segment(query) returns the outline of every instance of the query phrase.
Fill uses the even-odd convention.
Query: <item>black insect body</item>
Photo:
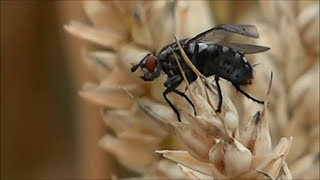
[[[222,100],[222,95],[219,82],[219,78],[225,79],[231,82],[235,88],[247,97],[255,102],[263,104],[263,101],[255,99],[241,89],[240,86],[250,84],[253,78],[253,70],[251,66],[243,55],[257,53],[269,50],[268,47],[259,46],[247,44],[229,43],[220,43],[219,41],[229,34],[234,33],[253,38],[258,38],[259,36],[258,32],[255,26],[251,25],[244,25],[226,24],[217,26],[202,33],[191,39],[180,40],[179,42],[193,64],[204,76],[208,77],[214,75],[219,97],[217,112],[221,112]],[[197,79],[197,75],[193,71],[184,61],[177,43],[173,43],[166,46],[156,55],[151,53],[146,55],[140,62],[132,67],[130,71],[134,72],[140,67],[144,72],[140,77],[146,81],[151,81],[159,76],[161,71],[167,74],[168,78],[164,84],[166,90],[162,93],[165,99],[177,115],[178,120],[181,121],[179,112],[177,109],[166,96],[170,92],[174,92],[183,97],[194,107],[192,101],[182,92],[176,89],[183,80],[181,73],[175,59],[177,57],[189,83],[193,82]]]

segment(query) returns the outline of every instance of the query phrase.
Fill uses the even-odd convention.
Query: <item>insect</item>
[[[232,43],[219,42],[228,35],[233,33],[253,38],[258,38],[259,34],[257,28],[253,25],[223,24],[212,28],[190,39],[184,39],[179,41],[183,49],[192,63],[204,76],[208,77],[214,75],[214,79],[218,91],[219,103],[216,112],[221,112],[221,108],[223,99],[219,82],[219,79],[222,78],[232,83],[235,88],[245,96],[255,102],[263,104],[265,102],[252,97],[240,88],[239,86],[251,84],[253,77],[253,69],[246,59],[244,54],[252,54],[266,51],[270,49],[269,47],[260,46],[248,44]],[[158,77],[162,70],[168,77],[164,84],[166,88],[163,94],[164,98],[176,114],[179,121],[181,122],[179,111],[177,109],[167,97],[168,93],[173,92],[185,98],[192,106],[195,111],[194,105],[190,99],[182,92],[176,89],[181,83],[183,79],[175,58],[177,57],[186,76],[188,82],[191,83],[197,79],[197,75],[193,71],[186,63],[183,59],[177,43],[175,42],[164,47],[157,53],[148,53],[139,63],[132,66],[131,71],[134,72],[140,67],[144,73],[140,77],[145,81],[151,81]]]

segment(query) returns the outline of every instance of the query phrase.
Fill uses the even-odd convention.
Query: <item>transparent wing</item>
[[[238,51],[239,52],[245,54],[252,54],[266,51],[270,49],[269,47],[255,45],[249,44],[233,43],[215,43],[218,44],[223,45],[231,48]]]
[[[215,42],[219,41],[228,35],[232,33],[240,34],[241,35],[254,38],[258,38],[259,36],[259,34],[257,28],[253,25],[247,25],[229,24],[223,24],[212,28],[200,34],[193,38],[188,41],[188,44],[195,42],[201,42],[199,41],[206,42],[215,41]]]

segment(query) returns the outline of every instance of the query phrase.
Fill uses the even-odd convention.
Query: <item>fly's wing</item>
[[[259,34],[257,28],[253,25],[247,25],[229,24],[223,24],[212,28],[204,32],[189,40],[188,43],[189,44],[196,42],[211,42],[215,41],[216,42],[223,39],[223,38],[232,33],[240,34],[241,35],[254,38],[258,38],[259,36]]]
[[[241,53],[246,54],[252,54],[266,51],[270,49],[269,47],[254,45],[249,44],[233,43],[215,43],[218,44],[229,47]]]

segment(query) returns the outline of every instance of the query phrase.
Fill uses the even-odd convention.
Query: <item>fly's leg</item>
[[[217,110],[215,111],[217,112],[221,112],[221,110],[223,99],[221,89],[219,82],[219,77],[217,76],[215,76],[215,80],[218,92],[219,101]]]
[[[193,103],[188,97],[187,95],[186,95],[182,92],[178,90],[174,89],[173,91],[177,94],[185,98],[193,108],[194,112],[194,115],[196,115],[196,112],[195,107]]]
[[[193,108],[194,112],[194,115],[196,115],[196,112],[195,107],[193,103],[186,94],[182,92],[176,89],[176,88],[182,81],[182,77],[180,75],[176,75],[169,79],[168,82],[171,79],[172,79],[172,83],[174,83],[174,88],[171,88],[173,92],[174,92],[182,97],[184,97]],[[170,88],[170,87],[167,82],[165,82],[165,86],[169,88]]]
[[[175,107],[167,97],[166,95],[173,90],[170,89],[168,88],[163,92],[163,96],[172,109],[176,114],[179,122],[181,122],[180,114],[176,107]]]
[[[177,75],[175,76],[174,76],[168,79],[164,84],[165,88],[166,87],[168,88],[163,92],[163,96],[167,102],[176,114],[179,122],[181,122],[180,114],[176,107],[175,107],[167,97],[167,94],[170,93],[170,92],[175,90],[178,85],[182,82],[182,80],[181,76]]]
[[[259,100],[252,97],[244,91],[237,85],[233,84],[234,87],[244,95],[248,98],[255,102],[262,104],[264,104],[264,101]]]
[[[196,43],[193,53],[191,60],[192,64],[194,64],[197,68],[197,64],[200,62],[196,62],[196,58],[198,54],[199,48],[199,47],[198,43]]]
[[[165,99],[170,106],[177,115],[179,122],[181,122],[180,114],[176,107],[175,107],[167,97],[166,95],[170,92],[172,91],[179,95],[183,97],[191,104],[193,108],[195,113],[196,113],[194,106],[194,104],[192,102],[183,92],[176,90],[177,86],[182,82],[182,78],[179,74],[168,79],[164,84],[167,88],[163,93],[163,95]]]

